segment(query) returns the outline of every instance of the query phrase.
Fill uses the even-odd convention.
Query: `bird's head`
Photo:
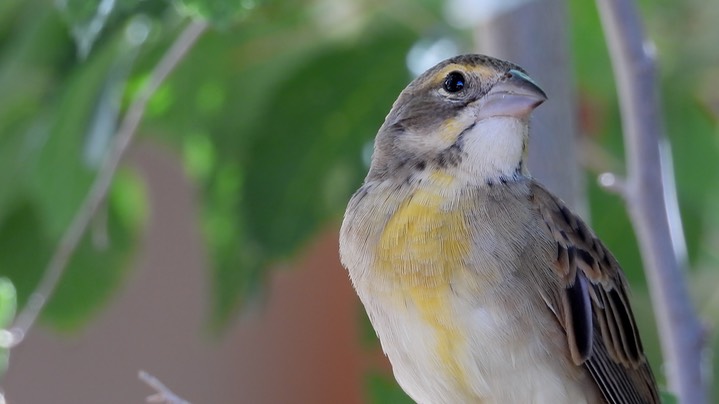
[[[523,159],[526,153],[529,117],[532,111],[546,99],[546,95],[520,66],[483,55],[462,55],[443,61],[418,77],[408,85],[395,102],[376,138],[372,164],[368,178],[386,178],[409,175],[427,169],[454,170],[458,174],[465,174],[474,181],[488,182],[504,179],[524,173]]]

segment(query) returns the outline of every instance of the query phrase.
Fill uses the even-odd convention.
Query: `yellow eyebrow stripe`
[[[481,78],[479,79],[487,79],[492,76],[497,75],[497,71],[491,67],[483,65],[471,66],[456,64],[449,64],[434,74],[430,82],[432,86],[438,85],[443,82],[446,77],[449,73],[454,71],[467,72],[472,72]]]

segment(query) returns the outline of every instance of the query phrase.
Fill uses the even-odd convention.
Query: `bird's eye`
[[[445,78],[443,86],[446,91],[450,93],[456,93],[464,89],[466,81],[464,75],[459,72],[455,71],[448,74]]]

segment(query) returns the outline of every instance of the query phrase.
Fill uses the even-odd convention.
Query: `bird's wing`
[[[573,214],[561,200],[551,194],[539,184],[533,183],[531,195],[532,202],[541,215],[556,243],[556,259],[553,266],[562,286],[546,293],[543,297],[565,332],[572,359],[576,365],[586,367],[608,403],[659,403],[658,393],[652,372],[646,360],[628,297],[626,281],[619,265],[614,257],[579,217]]]

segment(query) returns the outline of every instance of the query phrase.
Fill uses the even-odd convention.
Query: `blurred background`
[[[536,113],[529,170],[583,214],[623,265],[632,287],[634,308],[647,351],[661,385],[665,384],[657,337],[636,242],[621,199],[596,185],[601,172],[624,173],[623,145],[614,81],[595,3],[552,0],[310,0],[299,2],[272,0],[3,0],[0,4],[0,273],[13,283],[20,311],[43,275],[52,254],[80,206],[131,103],[148,83],[160,58],[187,27],[202,19],[210,25],[148,102],[143,120],[105,199],[30,336],[11,352],[1,385],[9,403],[139,403],[153,391],[136,378],[140,369],[150,372],[180,396],[195,403],[411,403],[398,388],[338,258],[337,232],[346,203],[367,172],[373,138],[396,96],[413,77],[443,58],[477,50],[518,62],[544,87],[550,100]],[[708,0],[663,0],[638,4],[658,57],[665,127],[670,140],[687,248],[687,276],[694,302],[708,329],[707,369],[716,361],[714,328],[719,318],[719,111],[719,2]],[[13,305],[0,295],[0,322],[10,323]]]

